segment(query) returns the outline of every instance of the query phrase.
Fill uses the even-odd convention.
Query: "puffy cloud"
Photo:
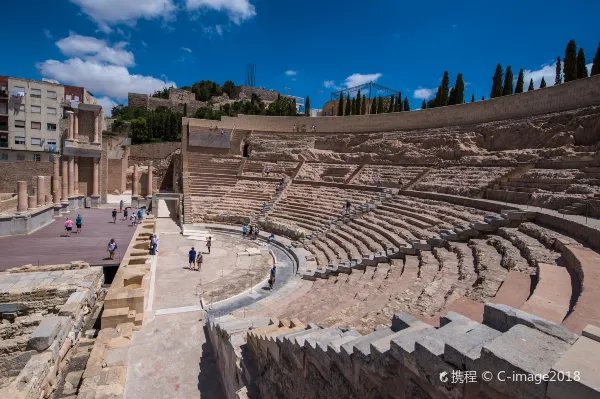
[[[181,50],[185,51],[189,53],[192,53],[192,50],[189,48],[185,47],[181,47]]]
[[[223,11],[227,13],[230,20],[238,25],[244,21],[250,19],[256,15],[255,7],[251,4],[249,0],[185,0],[187,11],[193,11],[201,9],[208,9],[216,11]]]
[[[434,96],[437,90],[436,88],[431,89],[419,87],[419,88],[414,91],[413,94],[413,98],[424,100],[427,100]]]
[[[150,94],[157,90],[172,86],[176,87],[175,83],[170,81],[166,81],[149,76],[131,74],[125,66],[104,64],[94,60],[85,60],[78,58],[72,58],[65,61],[49,60],[37,64],[37,69],[43,69],[45,75],[58,80],[64,83],[85,87],[93,93],[99,93],[121,100],[126,99],[129,92]]]
[[[112,115],[112,108],[116,106],[118,104],[110,98],[106,96],[102,97],[96,98],[98,102],[98,104],[102,106],[103,108],[105,117],[111,117]]]
[[[549,86],[553,86],[555,82],[556,72],[556,62],[552,62],[547,64],[542,65],[539,69],[535,70],[524,70],[524,90],[526,91],[529,85],[530,80],[533,79],[535,89],[539,88],[541,80],[543,77],[548,87]],[[592,63],[586,65],[588,72],[588,76],[591,72]],[[564,61],[562,65],[562,69],[564,72]],[[563,80],[564,82],[564,75]]]
[[[297,71],[291,70],[287,70],[286,72],[285,70],[285,75],[290,76],[295,76],[297,75]]]
[[[98,24],[99,28],[106,33],[111,31],[110,25],[122,23],[133,25],[139,19],[145,19],[149,20],[161,17],[167,19],[172,19],[176,7],[173,0],[101,0],[69,0],[73,3],[81,7],[82,11]]]
[[[102,62],[106,62],[117,65],[130,66],[135,65],[133,53],[124,49],[128,43],[124,42],[116,43],[113,47],[109,46],[105,40],[101,40],[93,37],[78,35],[72,32],[69,36],[56,42],[56,44],[64,55],[71,57],[76,57]]]
[[[347,88],[361,85],[366,83],[373,82],[377,81],[382,75],[381,73],[370,74],[366,74],[354,73],[345,79],[344,84]]]
[[[325,88],[329,88],[333,89],[338,90],[338,91],[342,89],[341,87],[337,86],[333,80],[327,80],[326,82],[325,80],[323,84]]]

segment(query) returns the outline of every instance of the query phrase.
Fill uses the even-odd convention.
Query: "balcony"
[[[7,142],[0,142],[0,148],[9,148],[9,143]]]
[[[6,89],[0,89],[0,99],[5,99],[9,97],[9,91]]]
[[[94,143],[82,142],[66,139],[64,142],[63,151],[63,155],[70,156],[95,157],[100,157],[101,155],[102,147],[100,143]]]

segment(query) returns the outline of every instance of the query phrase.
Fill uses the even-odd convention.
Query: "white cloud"
[[[45,75],[58,80],[64,83],[85,87],[93,93],[100,93],[119,100],[126,99],[129,92],[150,94],[157,90],[172,86],[176,87],[176,83],[169,81],[165,81],[149,76],[130,74],[128,70],[123,66],[103,64],[93,60],[83,60],[79,58],[73,58],[65,61],[49,60],[37,64],[38,69],[43,69]]]
[[[323,84],[325,88],[329,88],[333,89],[337,91],[342,90],[342,88],[336,85],[334,81],[332,80],[326,80],[328,81],[324,81]]]
[[[216,25],[215,28],[216,33],[221,36],[223,33],[223,29],[221,25]]]
[[[129,0],[69,0],[73,3],[81,7],[82,11],[98,24],[99,28],[104,32],[112,32],[110,25],[124,23],[133,26],[138,19],[145,19],[149,20],[161,17],[167,19],[172,19],[176,7],[173,0],[137,0],[133,1]]]
[[[542,78],[544,78],[547,86],[551,86],[555,84],[556,68],[556,63],[544,64],[540,69],[534,70],[524,70],[524,90],[526,91],[529,85],[530,80],[533,79],[535,89],[538,89]]]
[[[297,75],[297,71],[291,70],[287,70],[286,72],[285,70],[285,75],[290,76],[295,76]]]
[[[185,51],[189,53],[192,53],[192,50],[189,48],[185,47],[181,47],[181,50]]]
[[[249,0],[185,0],[187,11],[193,11],[201,9],[209,9],[217,11],[223,11],[227,13],[230,20],[238,25],[244,21],[250,19],[256,15],[255,7],[251,4]]]
[[[128,43],[124,42],[117,43],[111,48],[107,42],[93,37],[78,35],[72,32],[69,36],[56,42],[56,44],[64,55],[71,57],[76,57],[102,62],[106,62],[117,65],[130,66],[134,65],[134,54],[124,49]]]
[[[145,47],[149,46],[148,45],[147,43],[142,40],[141,39],[141,44]]]
[[[354,73],[345,79],[344,84],[347,88],[362,85],[366,83],[373,82],[377,81],[382,75],[381,73],[370,74],[366,74]]]
[[[99,106],[100,104],[103,108],[105,117],[111,117],[112,115],[112,108],[116,106],[118,104],[110,98],[106,96],[102,96],[104,97],[96,98],[96,101],[97,99]]]
[[[424,100],[427,100],[435,95],[437,89],[435,88],[432,89],[419,87],[419,88],[414,91],[413,94],[413,98]]]
[[[53,36],[50,31],[49,29],[44,29],[44,36],[45,34],[46,38],[51,39],[53,38]]]

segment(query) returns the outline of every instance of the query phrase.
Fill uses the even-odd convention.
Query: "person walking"
[[[117,248],[118,248],[114,238],[111,238],[111,239],[107,246],[107,249],[109,253],[109,258],[112,260],[114,260],[114,254]]]
[[[276,275],[276,265],[274,264],[272,268],[271,267],[269,282],[268,280],[270,290],[272,290],[275,283]]]
[[[71,235],[73,225],[73,221],[67,217],[65,224],[66,234],[67,237],[70,237]]]
[[[151,254],[156,256],[158,243],[158,238],[156,234],[152,234],[151,237]]]
[[[116,208],[115,210],[114,208],[112,212],[113,223],[116,224],[117,212]]]
[[[350,200],[346,200],[346,205],[345,207],[346,211],[346,215],[348,215],[350,211],[351,205],[351,204]]]
[[[136,223],[136,217],[134,213],[133,212],[130,216],[131,227],[132,225],[133,227]]]
[[[242,234],[245,239],[247,232],[247,227],[245,223],[242,228]]]
[[[267,205],[265,201],[263,204],[263,212],[266,212],[267,210]]]
[[[128,218],[128,210],[126,207],[123,211],[123,221],[126,221]]]
[[[259,228],[257,225],[254,232],[254,239],[257,239],[259,234]]]
[[[273,232],[269,235],[268,240],[268,242],[272,242],[275,238],[275,234]]]
[[[202,266],[203,260],[203,254],[200,252],[199,252],[196,259],[197,269],[199,271],[200,271]]]
[[[212,239],[210,235],[207,240],[206,246],[208,249],[208,254],[212,253],[211,252]]]
[[[82,216],[79,214],[76,219],[75,222],[77,230],[77,234],[81,233],[82,225]]]
[[[253,235],[253,231],[254,229],[252,225],[249,227],[249,231],[248,238],[250,238],[251,239]]]
[[[124,211],[123,210],[124,204],[124,202],[121,198],[120,203],[120,212]]]
[[[139,221],[138,223],[141,223],[143,221],[144,215],[144,211],[142,209],[138,209],[137,213],[137,217]]]
[[[196,258],[197,254],[194,247],[193,246],[189,252],[189,270],[194,270],[196,265]]]

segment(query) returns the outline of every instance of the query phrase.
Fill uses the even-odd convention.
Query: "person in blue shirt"
[[[78,215],[75,221],[76,226],[78,235],[81,231],[82,227],[82,219],[81,215]]]
[[[189,252],[189,270],[195,270],[196,268],[196,258],[197,254],[193,246]]]
[[[275,236],[273,232],[272,232],[268,238],[269,243],[270,242],[274,240]]]
[[[140,221],[143,220],[144,216],[144,213],[142,209],[139,209],[138,212],[138,218]]]
[[[247,231],[247,226],[244,224],[242,228],[242,231],[243,237],[246,237]]]
[[[275,282],[276,274],[276,265],[274,264],[270,272],[269,287],[271,291]]]

